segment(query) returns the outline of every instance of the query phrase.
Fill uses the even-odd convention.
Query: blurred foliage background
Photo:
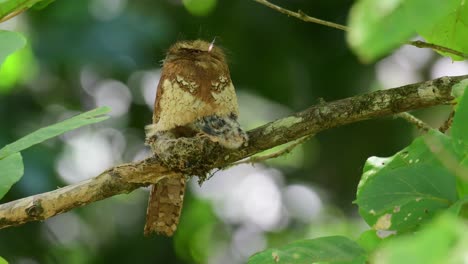
[[[374,65],[362,65],[346,45],[344,32],[291,18],[251,1],[205,0],[160,0],[156,1],[100,0],[73,1],[59,0],[40,10],[31,10],[0,25],[1,29],[24,32],[29,42],[27,47],[10,56],[0,69],[0,145],[4,145],[41,127],[95,107],[106,105],[112,108],[111,119],[99,124],[83,128],[49,141],[24,152],[25,175],[1,202],[5,202],[35,194],[45,192],[95,176],[111,166],[144,158],[150,154],[144,144],[144,126],[151,122],[152,106],[160,73],[161,62],[168,47],[178,40],[201,38],[210,41],[216,36],[216,44],[225,48],[229,58],[231,76],[238,92],[241,124],[249,129],[318,103],[320,98],[331,101],[378,89],[388,88],[442,76],[466,73],[468,66],[466,62],[452,63],[448,58],[441,58],[429,51],[406,46]],[[0,230],[0,255],[12,263],[243,263],[252,254],[267,247],[278,246],[297,239],[331,235],[356,236],[367,227],[359,218],[352,202],[364,162],[370,156],[389,156],[408,144],[418,132],[404,121],[388,118],[354,124],[321,133],[286,156],[253,166],[243,165],[219,172],[201,187],[194,181],[190,184],[179,229],[175,237],[142,237],[148,191],[144,189],[98,202],[41,222]],[[295,0],[284,3],[284,7],[344,25],[353,0]],[[415,113],[434,126],[441,124],[447,114],[447,108],[439,107]]]

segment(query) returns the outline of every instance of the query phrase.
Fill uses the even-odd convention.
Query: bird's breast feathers
[[[202,117],[211,115],[226,116],[233,114],[238,115],[237,99],[233,85],[229,77],[222,74],[208,82],[202,82],[194,78],[188,78],[182,75],[177,75],[161,79],[158,88],[163,90],[158,91],[158,97],[155,106],[158,120],[155,120],[155,130],[160,131],[170,130],[178,126],[183,126],[189,124]]]

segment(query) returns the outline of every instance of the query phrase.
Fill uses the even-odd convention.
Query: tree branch
[[[363,120],[391,115],[407,111],[448,103],[454,98],[451,96],[452,86],[464,79],[468,79],[468,75],[452,77],[444,77],[430,81],[403,86],[398,88],[379,91],[313,106],[303,111],[264,125],[253,130],[249,131],[249,145],[233,151],[222,148],[211,142],[206,143],[214,145],[211,149],[218,150],[199,154],[209,161],[210,168],[224,168],[237,161],[270,148],[328,129]],[[177,174],[165,167],[153,156],[142,161],[124,164],[108,169],[96,177],[76,184],[45,193],[31,196],[0,205],[0,228],[18,225],[31,221],[43,220],[53,216],[70,210],[117,194],[128,193],[140,187],[155,183],[165,177],[171,177]],[[194,141],[200,141],[200,138],[193,138]]]

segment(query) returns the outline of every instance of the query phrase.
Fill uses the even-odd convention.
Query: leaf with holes
[[[427,135],[417,138],[411,145],[389,158],[370,157],[366,162],[361,180],[358,186],[356,203],[358,204],[360,214],[370,226],[377,230],[407,231],[415,228],[441,210],[450,207],[457,199],[455,171],[457,171],[460,158],[452,148],[451,139],[437,131],[430,131]]]
[[[289,263],[302,264],[320,262],[335,263],[364,264],[366,259],[366,252],[355,242],[343,236],[331,236],[312,239],[296,241],[279,248],[272,248],[258,253],[250,257],[248,263],[251,264]]]

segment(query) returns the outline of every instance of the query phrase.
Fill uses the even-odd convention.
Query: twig
[[[274,4],[266,0],[252,0],[286,15],[294,17],[303,21],[308,22],[319,24],[333,28],[340,29],[338,30],[348,31],[349,27],[339,24],[327,21],[312,17],[299,10],[298,12],[294,12]],[[446,47],[431,43],[423,42],[425,41],[410,41],[405,44],[414,46],[420,48],[430,48],[430,49],[442,52],[450,53],[463,58],[468,58],[468,54]]]
[[[445,121],[441,127],[439,129],[440,132],[444,133],[451,127],[455,113],[455,110],[452,110],[449,115],[449,116]]]
[[[429,43],[422,41],[418,40],[416,41],[411,41],[407,43],[407,44],[420,48],[429,48],[438,51],[448,53],[450,53],[466,59],[467,57],[468,59],[468,54],[446,47],[435,44]]]
[[[298,12],[294,12],[283,8],[274,4],[273,4],[266,0],[253,0],[277,11],[296,18],[306,22],[309,22],[319,24],[330,27],[346,31],[349,29],[347,27],[339,24],[319,19],[310,16],[299,10]]]
[[[273,153],[267,155],[257,156],[253,156],[247,159],[241,160],[232,164],[232,166],[234,166],[242,164],[250,164],[263,162],[269,159],[271,159],[276,158],[289,153],[297,146],[302,144],[308,140],[312,137],[312,135],[308,135],[295,141],[288,146],[280,150]]]
[[[360,121],[442,104],[449,104],[453,98],[451,94],[453,86],[463,80],[468,79],[468,75],[453,77],[445,77],[421,83],[412,84],[397,88],[379,91],[313,106],[303,111],[264,125],[248,132],[250,144],[234,151],[223,149],[211,141],[212,150],[218,148],[217,151],[199,153],[209,164],[210,168],[223,168],[235,162],[265,150],[332,128]],[[143,161],[119,165],[108,170],[96,177],[79,183],[45,193],[31,196],[0,205],[0,228],[18,225],[31,221],[43,220],[53,216],[70,210],[114,195],[130,192],[140,187],[155,183],[165,177],[171,177],[176,174],[166,168],[155,158],[149,158]],[[200,138],[194,138],[198,143]]]
[[[421,120],[410,114],[406,112],[404,112],[396,115],[394,116],[401,118],[414,125],[424,132],[428,132],[431,128],[430,126]]]

